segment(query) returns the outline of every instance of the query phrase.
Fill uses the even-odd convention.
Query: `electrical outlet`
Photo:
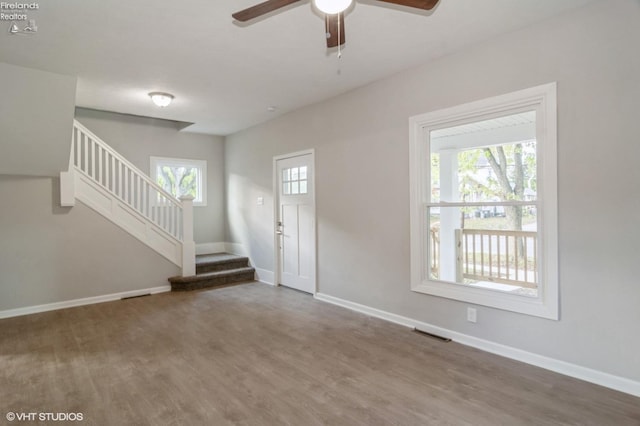
[[[474,308],[468,307],[467,310],[467,321],[474,323],[478,322],[477,321],[477,310]]]

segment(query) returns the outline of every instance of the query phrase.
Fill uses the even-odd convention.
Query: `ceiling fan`
[[[353,0],[313,0],[316,7],[325,14],[325,30],[328,48],[336,47],[345,43],[344,28],[344,16],[343,12],[352,4]],[[256,18],[271,12],[302,0],[268,0],[259,4],[232,14],[233,18],[241,22],[245,22]],[[437,4],[439,0],[376,0],[382,2],[395,4],[425,10],[430,10]]]

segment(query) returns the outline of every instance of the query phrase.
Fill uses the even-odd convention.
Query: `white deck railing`
[[[537,284],[537,233],[529,231],[513,231],[470,229],[455,230],[459,249],[457,257],[458,274],[465,278],[474,280],[495,282],[531,288],[535,288]]]
[[[183,275],[195,275],[195,247],[193,240],[193,224],[192,197],[185,197],[178,200],[171,194],[167,192],[120,154],[114,150],[80,123],[74,120],[69,170],[79,173],[102,191],[105,191],[123,204],[129,212],[133,211],[138,219],[142,218],[154,225],[154,231],[164,233],[182,247],[182,261],[178,261],[183,270]]]
[[[462,283],[466,279],[507,284],[521,287],[532,288],[537,288],[537,233],[529,231],[512,231],[473,229],[455,229],[456,245],[456,282]],[[440,229],[435,227],[430,230],[430,261],[431,275],[437,278],[440,274]]]

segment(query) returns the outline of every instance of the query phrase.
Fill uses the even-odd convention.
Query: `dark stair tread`
[[[232,276],[237,274],[254,273],[255,269],[252,267],[245,267],[241,268],[238,268],[220,271],[208,272],[186,277],[178,276],[172,277],[168,279],[172,283],[180,283],[191,282],[204,281],[215,278],[222,277]]]
[[[237,283],[250,281],[254,281],[255,277],[255,269],[249,265],[249,258],[244,256],[239,256],[227,253],[215,253],[217,254],[199,255],[196,258],[196,275],[186,277],[178,276],[169,278],[169,282],[171,283],[172,291],[184,291],[216,287]]]
[[[232,270],[250,266],[248,257],[241,256],[225,253],[216,253],[218,254],[200,255],[196,257],[196,275],[207,273],[228,270]]]
[[[196,256],[196,264],[197,266],[209,264],[216,264],[229,263],[243,261],[249,262],[248,257],[235,255],[226,253],[217,253],[215,254],[200,255]]]

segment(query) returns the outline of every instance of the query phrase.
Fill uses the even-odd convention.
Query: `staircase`
[[[60,173],[61,191],[61,206],[73,207],[77,198],[182,269],[182,275],[169,279],[173,291],[208,288],[234,283],[254,280],[256,270],[249,266],[248,258],[224,253],[196,256],[193,234],[193,197],[187,196],[177,199],[154,182],[134,165],[80,123],[74,120],[68,171]]]
[[[217,253],[219,254],[200,255],[196,257],[196,275],[190,276],[178,276],[169,278],[172,291],[182,291],[209,288],[227,285],[234,283],[250,281],[254,281],[255,277],[255,269],[249,266],[249,259],[246,257],[238,256],[226,253]]]
[[[68,171],[60,173],[61,206],[72,207],[78,199],[182,269],[182,276],[190,276],[196,274],[195,261],[195,244],[193,236],[193,198],[188,196],[177,199],[158,185],[129,161],[77,121],[74,120]]]

